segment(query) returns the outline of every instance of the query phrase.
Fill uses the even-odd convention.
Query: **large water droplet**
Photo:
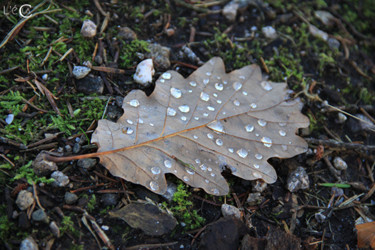
[[[188,83],[193,87],[194,87],[198,84],[194,81],[192,81]]]
[[[143,119],[139,118],[138,122],[139,124],[143,124],[144,123]]]
[[[261,119],[259,119],[258,122],[259,125],[263,127],[266,126],[267,122],[265,120]]]
[[[208,117],[210,115],[207,113],[203,113],[204,118],[205,117]]]
[[[167,168],[171,168],[172,166],[172,162],[171,161],[167,159],[167,160],[164,161],[164,166]]]
[[[195,120],[199,120],[199,117],[195,116],[194,118]]]
[[[264,157],[260,154],[255,154],[255,158],[259,160],[260,160]]]
[[[170,107],[168,107],[167,110],[167,115],[170,116],[175,116],[177,112],[176,111],[176,110]]]
[[[245,91],[243,91],[242,94],[246,96],[249,94]]]
[[[246,132],[250,133],[251,132],[254,130],[254,126],[250,124],[246,125],[245,128]]]
[[[187,119],[187,117],[185,116],[181,116],[181,120],[184,121],[188,120]]]
[[[283,130],[279,130],[280,137],[281,136],[286,136],[286,132]]]
[[[211,169],[213,168],[209,167],[206,169],[210,172],[213,170]]]
[[[261,84],[262,88],[267,91],[273,90],[272,89],[272,88],[271,84],[267,81],[262,81]]]
[[[153,123],[149,123],[149,125],[153,127],[155,125]]]
[[[219,95],[217,93],[213,93],[213,96],[216,97]]]
[[[152,182],[151,180],[150,185],[151,190],[155,191],[159,189],[159,186],[157,182],[153,181]]]
[[[183,180],[187,182],[190,180],[188,176],[183,176]]]
[[[126,134],[130,135],[133,134],[134,130],[133,129],[128,127],[126,131]]]
[[[193,136],[194,139],[198,139],[198,136],[194,135]]]
[[[190,107],[187,105],[182,105],[178,107],[179,110],[184,113],[188,113],[190,111]]]
[[[200,99],[206,102],[209,101],[210,97],[208,96],[210,95],[204,92],[201,92],[200,97]]]
[[[188,174],[193,175],[196,173],[190,168],[187,168],[185,169]]]
[[[129,100],[128,104],[133,107],[138,107],[139,105],[139,101],[135,99],[134,99],[130,101]]]
[[[225,132],[223,124],[220,121],[216,120],[212,122],[208,124],[207,123],[207,127],[217,132],[225,133],[223,132]]]
[[[228,151],[231,153],[235,152],[234,151],[234,149],[232,148],[228,148]]]
[[[253,164],[254,168],[259,169],[261,167],[257,164]]]
[[[168,80],[171,79],[171,73],[167,72],[166,72],[162,74],[161,77]]]
[[[211,106],[207,106],[207,109],[210,111],[215,111],[215,108]]]
[[[246,158],[246,157],[248,154],[247,150],[243,149],[242,147],[241,149],[237,150],[237,154],[242,158]]]
[[[238,100],[234,100],[233,103],[235,106],[240,106],[240,102]]]
[[[129,119],[127,119],[127,123],[132,125],[133,123],[133,121]]]
[[[204,79],[203,81],[204,85],[207,85],[209,83],[209,79]]]
[[[200,165],[200,169],[203,171],[206,171],[207,169],[206,165],[205,164],[201,164],[203,165]]]
[[[219,104],[223,103],[222,102],[222,101],[218,99],[216,102]]]
[[[223,145],[223,141],[220,139],[216,139],[216,143],[218,146],[222,146]]]
[[[237,91],[241,89],[242,87],[242,83],[238,82],[234,82],[233,85],[234,90]]]
[[[264,146],[269,147],[273,146],[272,145],[272,140],[268,137],[262,137],[261,140],[262,143],[263,141]]]
[[[166,81],[164,79],[160,79],[160,82],[163,83]]]
[[[213,177],[215,177],[215,173],[213,173],[209,174]]]
[[[151,172],[154,174],[160,174],[161,171],[160,168],[155,166],[156,167],[153,167],[151,168]]]
[[[224,87],[223,84],[219,83],[215,83],[215,89],[219,91],[222,91]]]
[[[208,133],[207,136],[209,139],[213,139],[215,137],[210,133]]]
[[[180,99],[182,95],[182,91],[179,89],[172,87],[171,89],[170,87],[170,92],[173,97],[178,99],[179,97]]]

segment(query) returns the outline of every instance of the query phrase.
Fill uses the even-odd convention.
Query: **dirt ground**
[[[164,1],[83,1],[6,1],[1,4],[0,32],[2,41],[0,48],[0,241],[1,249],[17,249],[26,237],[31,236],[40,249],[245,249],[353,249],[369,247],[375,236],[375,224],[369,224],[358,232],[356,225],[375,220],[374,202],[375,132],[375,7],[371,0],[339,1],[320,0],[302,1],[269,0],[265,1],[237,1],[232,17],[222,14],[229,1],[168,0]],[[230,187],[230,193],[224,197],[214,196],[188,186],[173,175],[167,175],[168,183],[173,183],[178,188],[172,201],[155,194],[143,187],[113,176],[96,161],[70,161],[57,164],[58,169],[70,182],[57,186],[51,183],[50,175],[34,173],[33,164],[38,153],[44,150],[67,156],[96,152],[97,146],[89,142],[98,120],[105,118],[115,121],[122,115],[121,102],[132,89],[142,89],[148,94],[152,93],[154,85],[144,87],[134,82],[133,77],[137,64],[144,59],[152,57],[155,63],[154,83],[165,70],[175,70],[185,77],[214,56],[222,57],[228,72],[250,64],[258,64],[272,82],[287,82],[292,97],[300,98],[304,105],[302,111],[310,120],[310,126],[298,132],[309,144],[309,151],[289,159],[272,158],[268,161],[276,170],[278,177],[276,183],[265,185],[261,182],[248,181],[235,177],[228,171],[222,172]],[[172,231],[161,236],[151,236],[110,214],[135,200],[146,200],[172,212],[178,223]],[[308,175],[296,176],[309,184],[292,192],[287,188],[292,174],[298,167],[302,167]],[[86,60],[92,63],[91,76],[78,80],[71,74],[75,65],[82,66]],[[84,20],[92,20],[97,26],[97,34],[91,38],[81,36],[81,27]],[[221,204],[231,204],[240,211],[240,219],[223,218]],[[16,201],[22,189],[33,195],[33,202],[22,210]],[[20,8],[28,3],[37,15],[27,19],[22,19]],[[44,211],[39,219],[32,213],[38,210]],[[166,48],[151,49],[150,44],[158,44]]]

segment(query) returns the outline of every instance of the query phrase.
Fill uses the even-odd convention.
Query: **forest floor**
[[[40,249],[94,249],[102,247],[124,249],[203,249],[207,247],[221,249],[247,249],[251,246],[291,249],[299,245],[304,249],[356,249],[359,234],[365,235],[374,241],[374,223],[358,232],[354,225],[375,220],[374,148],[375,142],[375,6],[371,0],[340,1],[322,0],[301,1],[293,0],[240,1],[235,17],[231,21],[221,13],[229,1],[170,0],[166,1],[96,1],[83,0],[58,2],[40,1],[10,1],[1,5],[0,36],[3,40],[0,47],[0,248],[16,249],[28,235]],[[175,70],[185,77],[214,56],[222,57],[228,72],[250,64],[258,64],[271,82],[285,82],[304,103],[302,111],[310,120],[309,129],[300,129],[299,134],[310,144],[307,152],[289,159],[272,158],[268,161],[276,170],[278,177],[276,183],[265,185],[259,193],[261,182],[247,181],[225,173],[231,192],[225,197],[209,195],[202,190],[191,188],[172,175],[166,179],[178,187],[173,199],[169,201],[143,187],[113,176],[101,165],[95,161],[86,161],[80,165],[73,161],[58,164],[58,169],[70,180],[60,187],[52,184],[49,176],[36,175],[32,163],[42,150],[72,155],[96,152],[97,146],[89,142],[99,119],[117,120],[122,114],[121,101],[132,89],[142,89],[149,95],[155,86],[144,88],[133,81],[136,65],[145,58],[154,57],[155,69],[154,81],[166,70]],[[146,199],[171,211],[179,224],[171,231],[161,236],[151,236],[110,215],[110,211],[114,211],[132,202]],[[290,192],[287,188],[288,176],[300,166],[306,170],[309,183],[308,188]],[[76,80],[72,74],[73,65],[82,66],[84,61],[90,61],[93,66],[90,79]],[[221,205],[225,203],[237,207],[241,213],[240,220],[222,219]],[[83,20],[92,20],[97,26],[97,34],[91,38],[84,38],[80,33]],[[15,203],[22,189],[31,193],[33,202],[23,210]],[[38,14],[23,22],[18,9],[28,3]],[[159,54],[152,53],[150,45],[157,43],[165,48],[155,48]],[[336,169],[338,156],[345,162],[343,169]],[[255,193],[259,196],[249,202],[248,197]],[[229,238],[226,243],[220,242],[225,235]],[[32,212],[43,210],[39,217]],[[361,237],[358,243],[367,246]],[[109,238],[103,241],[103,233]]]

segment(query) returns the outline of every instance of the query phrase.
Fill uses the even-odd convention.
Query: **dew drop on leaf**
[[[223,84],[219,83],[215,83],[215,89],[219,91],[222,91],[224,87]]]
[[[283,130],[279,130],[280,137],[281,136],[286,136],[286,132]]]
[[[250,133],[251,132],[254,130],[254,126],[250,124],[246,125],[245,128],[246,132]]]
[[[151,172],[154,174],[160,174],[161,171],[160,168],[155,166],[156,167],[153,167],[151,168]]]
[[[167,168],[171,168],[172,166],[172,162],[171,161],[167,159],[168,160],[164,160],[164,166]]]
[[[162,74],[161,77],[168,80],[171,79],[171,73],[167,72],[166,72]]]
[[[259,125],[263,127],[266,126],[267,122],[265,120],[261,119],[259,119],[258,122]]]
[[[133,107],[138,107],[139,105],[139,101],[135,99],[134,99],[130,101],[129,102],[128,104]]]
[[[262,81],[261,84],[262,88],[267,91],[273,90],[272,89],[272,88],[271,84],[267,81]]]
[[[184,113],[188,113],[190,111],[190,107],[187,105],[182,105],[178,107],[179,110]]]
[[[159,186],[157,182],[153,181],[152,182],[151,180],[150,185],[151,190],[156,191],[159,189]]]
[[[217,132],[225,133],[224,127],[220,121],[216,120],[212,122],[208,124],[207,123],[207,127]]]
[[[242,87],[242,83],[238,82],[234,82],[233,85],[233,89],[236,91],[240,90]]]
[[[209,101],[210,98],[208,94],[204,92],[201,92],[200,97],[200,99],[206,102]]]
[[[273,146],[272,145],[272,140],[268,137],[262,137],[261,140],[262,143],[263,141],[264,146],[269,147]]]
[[[177,112],[176,111],[176,110],[170,107],[168,107],[167,110],[167,115],[169,116],[173,116],[171,117],[175,116]]]
[[[246,150],[242,148],[238,150],[237,153],[241,158],[246,158],[248,154],[247,150]]]
[[[178,99],[179,97],[180,99],[182,95],[182,91],[180,89],[174,88],[172,88],[174,87],[170,88],[170,92],[173,97]]]

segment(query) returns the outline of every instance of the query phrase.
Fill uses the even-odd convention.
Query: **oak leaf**
[[[166,190],[165,174],[173,174],[190,186],[202,188],[208,193],[215,195],[226,195],[229,190],[228,184],[221,174],[225,167],[230,169],[232,174],[247,180],[262,179],[269,184],[275,182],[277,177],[275,170],[267,161],[270,157],[288,158],[307,151],[307,143],[300,137],[295,134],[298,128],[308,127],[309,119],[300,113],[302,105],[298,99],[288,100],[288,91],[286,83],[274,83],[263,79],[259,66],[249,65],[226,74],[222,59],[217,57],[210,60],[194,72],[186,79],[175,71],[168,71],[162,74],[156,82],[155,90],[148,98],[142,90],[134,90],[125,97],[123,104],[124,114],[116,123],[106,120],[100,120],[97,128],[92,137],[92,142],[98,144],[98,152],[112,151],[112,153],[100,156],[100,161],[113,175],[144,186],[156,193],[163,194]]]

